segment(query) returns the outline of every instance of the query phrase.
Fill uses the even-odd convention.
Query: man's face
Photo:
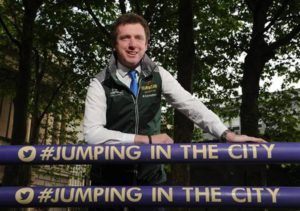
[[[142,59],[147,49],[147,45],[148,45],[144,29],[141,24],[137,23],[138,24],[127,24],[118,26],[117,31],[117,35],[115,45],[114,47],[117,54],[118,59],[120,63],[129,68],[134,68],[139,65],[140,60]]]

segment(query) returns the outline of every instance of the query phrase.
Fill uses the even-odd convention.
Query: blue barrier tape
[[[160,145],[96,145],[45,145],[23,146],[0,146],[0,164],[30,163],[33,164],[72,164],[95,163],[134,163],[141,162],[145,163],[198,162],[226,162],[239,163],[252,162],[259,163],[282,162],[300,162],[300,143],[274,143],[256,144],[250,143],[244,144],[234,143],[236,144],[214,143],[202,143],[198,144],[182,144]]]
[[[300,187],[247,187],[225,186],[131,186],[92,186],[88,187],[0,187],[0,207],[61,207],[66,206],[70,207],[105,206],[121,205],[134,206],[179,206],[202,207],[216,206],[221,207],[284,207],[288,208],[293,207],[300,207]]]

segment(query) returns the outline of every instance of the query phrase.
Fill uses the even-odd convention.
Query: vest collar
[[[140,63],[141,69],[141,74],[143,77],[147,77],[153,74],[152,73],[152,72],[157,71],[158,67],[148,56],[146,53]],[[117,60],[116,55],[113,53],[110,58],[109,62],[108,71],[111,73],[112,77],[116,79],[117,63],[118,63]]]

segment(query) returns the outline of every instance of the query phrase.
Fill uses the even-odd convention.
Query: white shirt
[[[202,129],[219,138],[227,128],[221,121],[217,115],[210,110],[198,99],[185,90],[171,74],[163,68],[159,66],[159,72],[162,82],[162,93],[166,99],[172,106],[180,111]],[[85,104],[84,127],[84,132],[85,140],[90,144],[102,144],[106,143],[111,144],[133,144],[134,140],[135,134],[124,133],[119,131],[111,130],[105,128],[106,122],[106,110],[107,108],[105,91],[100,82],[95,77],[91,82],[88,90]],[[118,63],[117,78],[128,87],[130,86],[131,79],[128,74],[129,69]],[[138,67],[136,71],[140,72],[142,68]]]

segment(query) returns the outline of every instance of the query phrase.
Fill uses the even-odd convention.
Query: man
[[[112,32],[113,50],[113,54],[106,69],[99,73],[92,81],[88,90],[86,102],[84,121],[84,128],[85,140],[90,144],[173,144],[173,139],[166,134],[160,134],[160,122],[161,96],[162,94],[171,105],[183,113],[200,127],[223,140],[229,142],[242,142],[246,141],[263,142],[264,140],[243,135],[238,135],[228,130],[218,117],[198,100],[185,90],[181,86],[173,77],[172,75],[163,68],[154,63],[145,53],[148,47],[148,43],[150,36],[150,31],[146,21],[141,17],[135,14],[126,14],[119,17],[114,24]],[[166,179],[165,173],[161,165],[155,164],[149,164],[145,165],[93,165],[91,172],[92,185],[156,185],[164,183]],[[116,208],[113,210],[122,210],[122,208]]]

